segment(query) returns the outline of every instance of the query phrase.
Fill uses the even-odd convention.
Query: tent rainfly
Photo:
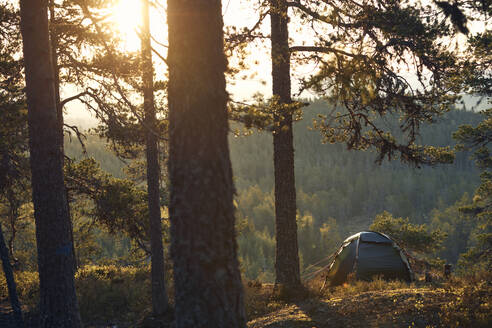
[[[398,245],[390,238],[385,234],[369,231],[367,232],[360,232],[346,239],[338,251],[329,267],[326,278],[326,283],[332,286],[340,285],[347,281],[347,276],[351,273],[355,273],[356,279],[365,280],[370,280],[376,276],[381,276],[385,279],[397,279],[409,281],[413,280],[413,273],[406,256]]]

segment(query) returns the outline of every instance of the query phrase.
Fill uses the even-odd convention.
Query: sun
[[[139,29],[141,25],[142,16],[141,9],[141,0],[118,0],[112,11],[111,19],[113,22],[115,31],[120,35],[123,40],[125,49],[129,51],[137,51],[140,47],[140,40],[138,34]]]

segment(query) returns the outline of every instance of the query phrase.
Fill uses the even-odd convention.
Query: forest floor
[[[4,299],[0,301],[0,327],[3,328],[17,328],[18,326],[14,318],[13,312],[12,310],[8,299]],[[33,318],[32,318],[28,315],[29,316],[25,316],[25,328],[33,328],[35,327]],[[24,307],[24,311],[26,310]]]
[[[5,302],[0,303],[0,327],[7,327],[5,328],[16,327],[15,323],[10,306],[9,307],[8,301],[3,301]]]
[[[250,320],[247,328],[312,328],[335,327],[492,327],[492,281],[483,281],[479,283],[462,284],[451,282],[444,284],[435,283],[431,284],[420,283],[408,285],[404,284],[388,284],[386,289],[384,283],[358,283],[355,288],[351,286],[340,287],[317,295],[310,294],[309,297],[293,302],[286,303],[264,300],[265,304],[261,304],[259,295],[255,301],[259,307],[254,316],[255,311],[250,309]],[[375,288],[376,290],[363,291],[361,290]],[[263,294],[259,290],[257,295]],[[251,315],[253,311],[254,319]]]
[[[273,296],[273,285],[254,283],[246,287],[246,310],[249,321],[248,328],[312,328],[335,327],[492,327],[492,281],[489,273],[480,279],[455,279],[450,281],[429,283],[419,282],[409,284],[402,282],[390,282],[379,280],[368,282],[355,282],[320,292],[318,287],[309,286],[304,296],[295,301],[285,302]],[[90,325],[86,327],[129,327],[152,328],[163,327],[162,323],[146,320],[140,320],[136,324],[119,318],[114,318],[113,323]],[[0,327],[5,328],[16,327],[7,298],[0,301]],[[26,328],[35,327],[27,312]],[[165,327],[174,327],[169,322]],[[86,323],[91,320],[86,316]]]
[[[336,327],[432,327],[440,325],[439,309],[455,296],[442,291],[426,289],[399,289],[397,290],[364,292],[357,295],[352,295],[345,297],[321,298],[311,298],[290,304],[287,304],[278,310],[249,321],[248,328],[263,328],[286,327],[293,328]]]

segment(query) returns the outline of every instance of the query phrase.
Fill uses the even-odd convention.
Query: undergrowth
[[[486,270],[459,276],[454,276],[449,280],[437,279],[430,283],[426,283],[422,280],[410,283],[399,281],[387,281],[378,277],[369,282],[352,280],[342,286],[325,288],[320,292],[323,281],[311,281],[308,285],[307,301],[333,310],[332,316],[339,312],[341,322],[351,325],[358,315],[362,321],[365,316],[381,315],[381,320],[398,320],[394,324],[412,323],[415,317],[429,327],[490,327],[492,323],[491,313],[492,273]],[[87,266],[80,269],[76,276],[76,285],[81,315],[87,327],[93,326],[136,323],[149,316],[151,311],[151,299],[149,266],[131,267],[120,267],[113,265],[105,266]],[[250,282],[245,284],[245,306],[248,320],[265,316],[285,308],[289,303],[274,297],[274,289],[272,284],[263,284],[259,282]],[[31,312],[35,312],[39,296],[37,272],[15,272],[17,288],[21,303]],[[0,273],[0,298],[4,300],[8,297],[6,283],[2,273]],[[390,319],[384,317],[387,312],[393,313]],[[358,303],[365,302],[363,307]]]
[[[76,286],[81,316],[86,323],[90,322],[94,323],[127,322],[134,322],[143,317],[146,313],[150,312],[151,305],[150,266],[132,267],[120,267],[113,265],[106,266],[87,266],[79,270],[76,275]]]
[[[82,319],[86,325],[114,324],[124,322],[135,322],[150,313],[151,305],[150,276],[150,266],[130,267],[121,267],[112,265],[104,266],[86,266],[79,269],[75,277],[78,300]],[[19,297],[21,302],[29,312],[37,312],[37,304],[39,300],[39,282],[37,272],[16,272],[15,277]],[[8,299],[8,293],[5,279],[2,272],[0,276],[0,299]]]
[[[386,280],[379,276],[370,281],[350,280],[343,285],[332,288],[328,288],[321,292],[323,296],[340,297],[348,296],[358,294],[365,292],[375,291],[396,290],[400,289],[415,288],[415,283],[409,283],[404,281],[396,280]]]
[[[461,277],[453,277],[443,286],[445,291],[454,295],[442,306],[441,321],[445,327],[492,327],[492,272],[489,270],[484,270]]]

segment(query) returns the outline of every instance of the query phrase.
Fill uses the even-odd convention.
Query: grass
[[[492,273],[485,271],[464,276],[454,277],[448,281],[438,279],[432,283],[421,281],[410,283],[399,281],[386,281],[378,277],[372,281],[350,281],[345,285],[332,288],[327,288],[321,292],[322,281],[311,281],[308,287],[311,291],[310,297],[301,301],[281,304],[275,304],[271,313],[255,317],[248,323],[251,328],[276,327],[303,328],[332,326],[334,327],[492,327],[492,311],[491,307],[492,285]]]
[[[286,302],[274,297],[273,285],[256,282],[245,283],[245,305],[250,328],[278,327],[358,327],[492,327],[491,305],[492,285],[492,274],[486,270],[466,276],[456,276],[447,281],[436,279],[432,284],[421,281],[410,283],[398,281],[386,281],[378,277],[368,282],[351,280],[345,285],[319,291],[323,281],[312,281],[307,287],[308,293],[296,301]],[[109,265],[105,266],[87,266],[79,270],[76,276],[76,284],[82,318],[87,327],[114,325],[121,327],[136,326],[143,327],[142,322],[150,316],[151,303],[149,266],[123,267]],[[39,295],[37,272],[16,272],[16,278],[20,299],[25,306],[34,312]],[[0,297],[4,299],[8,297],[5,280],[0,273]]]

